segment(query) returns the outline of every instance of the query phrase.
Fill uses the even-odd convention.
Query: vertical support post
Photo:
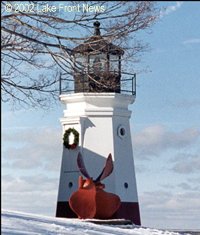
[[[60,72],[59,81],[59,92],[60,96],[62,92],[62,87],[61,83],[62,77],[61,79],[61,74]]]
[[[134,75],[132,78],[132,96],[133,94],[133,90],[134,90],[133,86],[135,85],[133,85]]]
[[[82,78],[82,92],[85,92],[85,77],[83,73]]]
[[[119,56],[119,72],[118,70],[119,74],[120,77],[119,78],[120,80],[120,82],[119,87],[120,85],[119,89],[119,93],[121,93],[121,85],[122,87],[121,80],[121,56]]]
[[[134,84],[135,88],[135,97],[136,95],[136,75],[135,73],[134,78],[135,82],[134,80],[135,86]]]
[[[132,95],[136,95],[136,74],[134,74],[134,76],[132,78]]]

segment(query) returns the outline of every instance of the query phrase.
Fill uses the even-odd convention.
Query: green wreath
[[[70,128],[66,130],[63,137],[63,143],[66,148],[70,149],[74,149],[78,146],[79,142],[79,135],[78,130],[77,132],[74,128]],[[69,144],[69,137],[71,133],[74,135],[74,142],[71,144]]]

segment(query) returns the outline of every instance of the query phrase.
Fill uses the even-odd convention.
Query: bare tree
[[[58,97],[58,82],[60,70],[64,73],[66,78],[72,76],[74,70],[72,49],[78,45],[85,42],[93,33],[93,23],[97,20],[101,22],[101,32],[104,39],[117,45],[125,50],[124,61],[135,62],[147,46],[141,40],[137,40],[137,35],[140,31],[150,29],[158,15],[155,6],[155,2],[147,1],[116,1],[111,2],[103,1],[73,1],[69,2],[35,1],[24,2],[2,1],[2,34],[1,39],[2,61],[2,76],[1,80],[2,98],[2,102],[9,102],[26,107],[27,105],[47,107],[54,99]]]

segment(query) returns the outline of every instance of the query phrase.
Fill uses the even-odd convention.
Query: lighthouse
[[[87,40],[73,49],[72,54],[74,61],[74,83],[73,92],[61,92],[60,99],[65,106],[64,115],[61,119],[61,123],[63,131],[63,151],[60,175],[56,213],[56,217],[76,218],[78,216],[70,209],[69,200],[71,196],[78,188],[78,179],[81,174],[77,164],[77,155],[81,153],[90,176],[96,178],[100,173],[109,154],[113,155],[112,156],[114,168],[112,174],[104,180],[106,191],[118,195],[121,201],[121,205],[112,217],[114,219],[127,219],[140,226],[140,217],[133,153],[130,126],[131,109],[129,111],[129,106],[134,103],[136,94],[135,89],[135,76],[128,78],[123,78],[121,70],[121,62],[124,52],[121,48],[109,42],[101,35],[100,28],[100,24],[97,20],[94,24],[94,34]],[[131,84],[125,90],[124,83],[126,87],[129,82]]]

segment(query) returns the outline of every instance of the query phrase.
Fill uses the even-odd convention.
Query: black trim
[[[132,221],[133,223],[137,225],[141,225],[140,215],[139,208],[139,204],[136,202],[121,202],[121,205],[117,212],[113,215],[111,219],[124,219]],[[56,217],[71,218],[77,218],[77,216],[71,209],[69,205],[69,202],[58,202],[57,204]]]

